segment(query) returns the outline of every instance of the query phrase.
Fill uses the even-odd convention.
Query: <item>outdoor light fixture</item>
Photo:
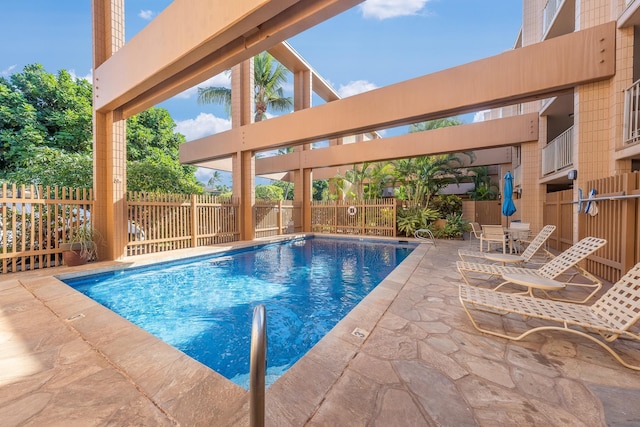
[[[577,170],[573,169],[568,172],[567,177],[569,180],[573,180],[572,181],[577,179]]]

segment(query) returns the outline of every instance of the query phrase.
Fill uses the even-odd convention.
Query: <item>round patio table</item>
[[[528,288],[528,291],[524,293],[534,297],[533,293],[533,289],[538,289],[547,291],[550,290],[561,290],[565,288],[565,284],[561,282],[536,275],[519,273],[503,273],[502,277],[506,281],[494,289],[497,289],[501,286],[507,283],[512,283],[523,286]]]

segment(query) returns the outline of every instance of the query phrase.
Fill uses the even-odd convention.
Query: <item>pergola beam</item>
[[[95,90],[94,108],[98,111],[121,111],[122,117],[126,118],[169,98],[267,49],[288,38],[305,30],[362,2],[362,0],[251,0],[238,2],[218,0],[216,7],[212,7],[211,0],[175,0],[144,29],[106,61],[94,70]],[[176,27],[181,31],[169,31]]]
[[[543,98],[578,85],[611,77],[615,71],[615,22],[605,24],[452,68],[314,107],[192,141],[180,146],[180,159],[181,163],[196,164],[207,160],[227,157],[239,149],[255,151],[297,145],[408,124]]]
[[[419,156],[473,151],[491,148],[506,147],[512,145],[538,140],[538,113],[523,115],[463,125],[448,127],[352,144],[340,145],[259,159],[256,163],[256,175],[263,175],[289,171],[297,168],[312,169],[341,166]],[[486,155],[482,155],[481,162],[470,164],[474,166],[511,162],[511,157],[509,153],[492,150],[493,159],[489,160]]]

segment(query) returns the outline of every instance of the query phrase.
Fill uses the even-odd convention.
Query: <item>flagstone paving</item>
[[[438,241],[436,246],[425,242],[317,345],[266,391],[266,426],[485,426],[508,425],[531,426],[640,426],[640,373],[623,367],[597,345],[572,334],[547,332],[532,335],[519,343],[477,333],[459,304],[457,286],[462,281],[455,267],[458,247],[469,247],[469,241]],[[60,268],[0,276],[0,426],[203,425],[222,426],[249,425],[249,393],[190,358],[158,340],[52,277],[79,269]],[[477,317],[486,324],[510,330],[523,329],[535,321],[481,312]],[[614,347],[640,364],[640,343],[620,342]],[[142,257],[119,262],[98,263],[78,268],[86,270],[146,262]],[[170,254],[174,257],[198,252],[193,250]]]

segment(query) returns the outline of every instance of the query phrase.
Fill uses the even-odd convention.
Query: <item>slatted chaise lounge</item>
[[[512,263],[519,264],[522,266],[528,262],[530,262],[533,257],[542,247],[556,228],[554,225],[546,225],[529,244],[526,249],[521,255],[497,253],[459,249],[458,251],[459,255],[463,261],[467,261],[467,258],[477,258],[489,261],[499,262],[503,264]]]
[[[537,269],[507,266],[485,263],[473,263],[462,261],[457,261],[457,268],[467,285],[473,285],[469,281],[469,274],[477,274],[489,276],[501,276],[505,280],[494,288],[494,291],[509,283],[515,283],[528,288],[528,293],[533,296],[533,289],[540,289],[548,297],[557,301],[576,302],[587,302],[602,286],[601,280],[591,274],[577,264],[585,259],[606,243],[604,239],[592,237],[586,237]],[[562,290],[568,285],[583,287],[593,290],[590,294],[582,300],[578,301],[571,299],[550,296],[545,289]],[[565,282],[554,280],[572,268],[576,269],[577,273],[573,275]],[[589,280],[592,283],[579,283],[571,282],[577,274]]]
[[[640,340],[639,334],[628,331],[640,318],[640,263],[638,263],[591,306],[571,303],[554,301],[509,293],[497,292],[487,289],[461,284],[459,288],[459,299],[474,327],[480,332],[512,340],[520,340],[535,332],[552,330],[570,332],[584,337],[600,345],[625,367],[640,371],[640,366],[627,363],[608,344],[619,338],[623,339]],[[535,327],[519,334],[519,335],[482,328],[473,317],[471,309],[475,309],[503,314],[515,314],[530,318],[540,319],[549,322],[549,325]]]

